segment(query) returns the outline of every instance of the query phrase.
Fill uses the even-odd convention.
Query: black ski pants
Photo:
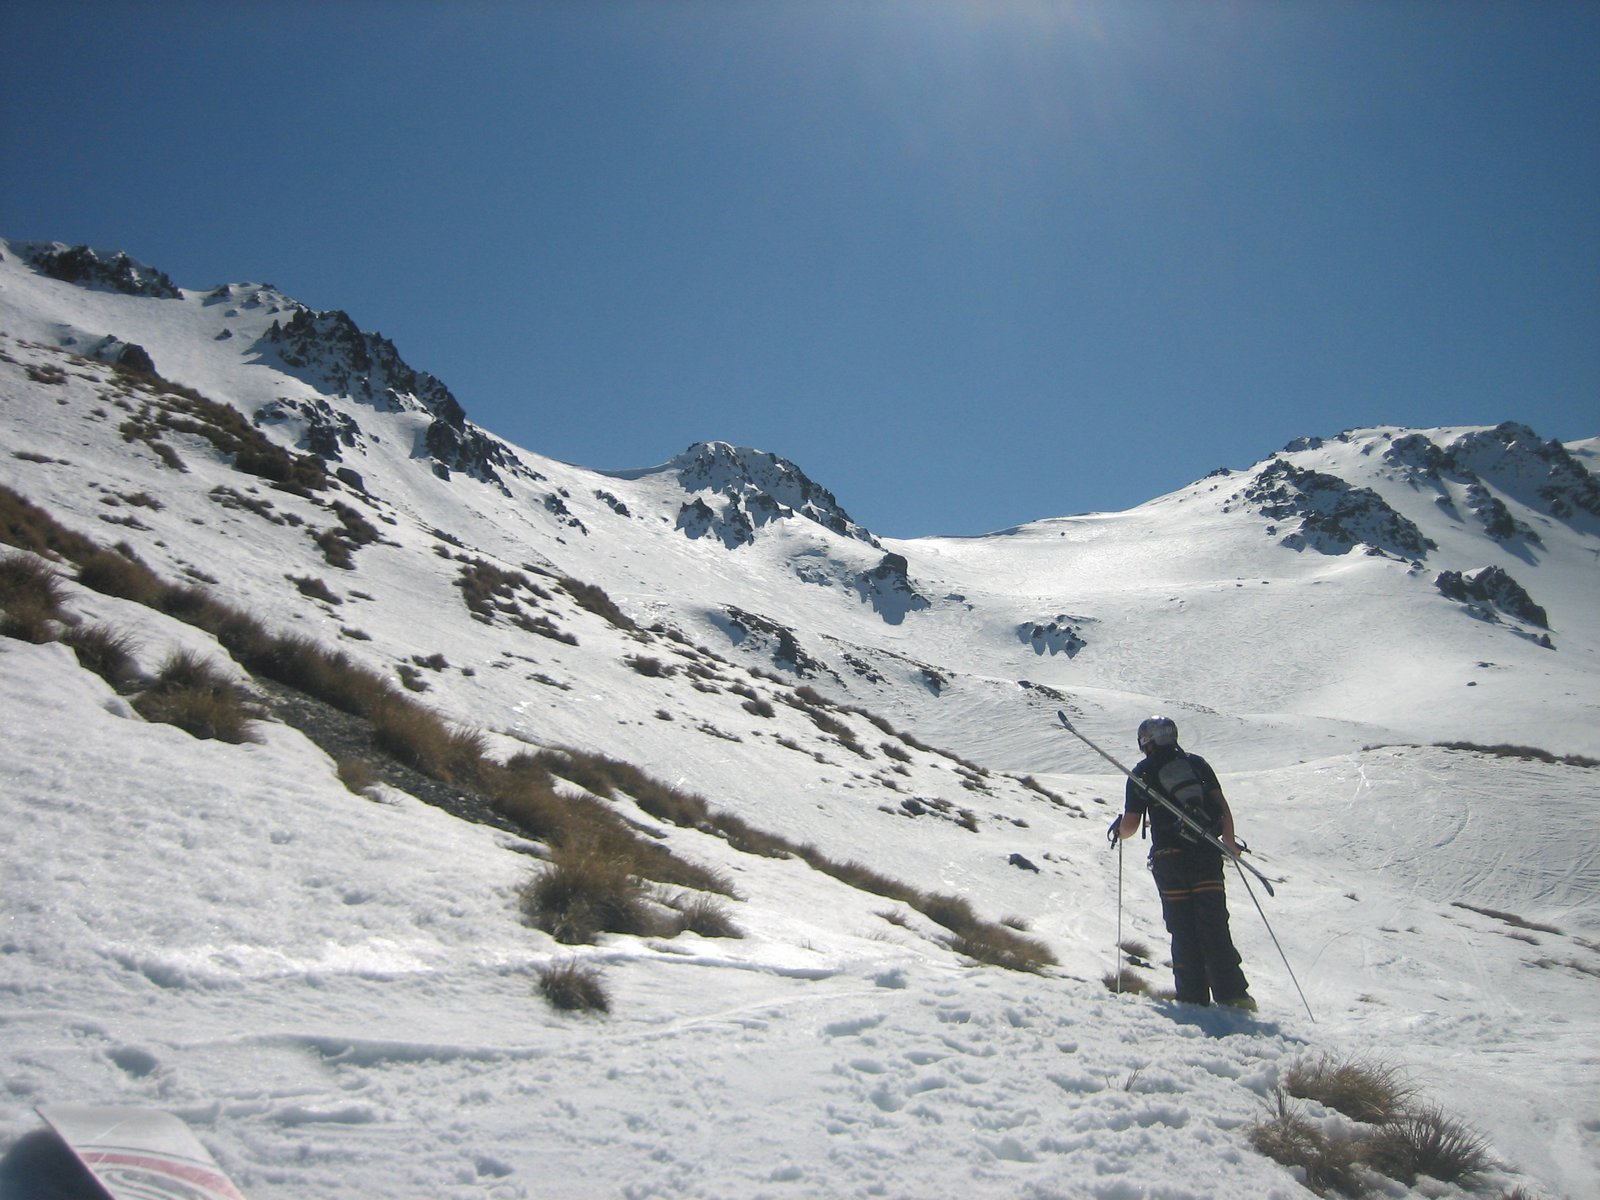
[[[1248,984],[1240,966],[1241,958],[1232,941],[1225,892],[1222,855],[1205,848],[1157,850],[1150,861],[1160,895],[1165,922],[1171,937],[1171,952],[1177,1001],[1202,1005],[1233,1002],[1247,995]]]

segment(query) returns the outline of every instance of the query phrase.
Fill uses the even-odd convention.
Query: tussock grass
[[[538,970],[538,987],[548,1002],[559,1011],[609,1013],[611,1003],[609,992],[598,966],[575,958],[542,967]]]
[[[1370,1192],[1365,1173],[1371,1170],[1413,1187],[1422,1176],[1470,1189],[1491,1165],[1488,1143],[1469,1128],[1435,1106],[1414,1104],[1415,1090],[1397,1069],[1367,1060],[1343,1062],[1326,1055],[1292,1065],[1274,1094],[1268,1117],[1249,1129],[1252,1146],[1280,1163],[1303,1170],[1309,1187],[1325,1196],[1330,1189],[1357,1198]],[[1355,1124],[1345,1127],[1308,1118],[1301,1101],[1310,1101],[1342,1114]]]
[[[734,920],[726,905],[717,897],[703,893],[686,893],[673,896],[667,903],[678,912],[680,931],[693,932],[702,937],[735,939],[743,937],[743,932]]]
[[[0,560],[0,617],[0,635],[37,644],[55,640],[59,633],[59,626],[68,619],[62,608],[64,597],[59,572],[31,554],[11,554]]]
[[[445,783],[461,786],[474,786],[483,783],[486,769],[487,742],[483,732],[453,725],[431,710],[392,693],[369,713],[376,744],[400,762]]]
[[[1145,979],[1130,968],[1124,967],[1117,973],[1108,972],[1101,978],[1108,991],[1119,994],[1146,995],[1150,993],[1150,985]]]
[[[1325,1053],[1318,1058],[1300,1060],[1290,1067],[1284,1078],[1284,1089],[1292,1097],[1313,1100],[1354,1120],[1369,1124],[1394,1120],[1404,1113],[1415,1095],[1415,1089],[1397,1068],[1366,1059],[1340,1061]]]
[[[1280,1088],[1274,1092],[1275,1107],[1270,1116],[1252,1127],[1248,1135],[1252,1145],[1257,1151],[1286,1166],[1299,1167],[1304,1171],[1307,1186],[1318,1195],[1327,1196],[1330,1190],[1352,1196],[1364,1195],[1366,1189],[1362,1176],[1362,1144],[1357,1140],[1332,1136],[1306,1117],[1302,1109]]]
[[[550,860],[521,890],[520,903],[526,920],[566,945],[594,943],[603,932],[647,936],[665,932],[662,920],[649,901],[649,895],[628,848],[610,840],[583,840],[555,847]]]
[[[558,582],[581,607],[592,613],[601,617],[620,630],[631,633],[639,632],[636,624],[622,612],[601,587],[569,577],[561,577]]]
[[[360,757],[341,759],[336,766],[338,776],[342,784],[353,794],[370,798],[371,789],[381,782],[381,777],[375,765],[368,759]]]
[[[135,657],[138,646],[137,640],[131,634],[97,623],[89,625],[71,627],[63,631],[60,639],[73,650],[80,665],[98,675],[114,688],[120,690],[130,685],[136,678],[138,671]]]
[[[130,552],[126,553],[97,547],[93,552],[78,559],[78,582],[91,590],[158,609],[167,587],[155,572]]]
[[[199,739],[213,739],[237,744],[252,740],[250,726],[255,718],[246,706],[243,694],[228,675],[214,664],[189,651],[179,651],[168,657],[151,687],[134,699],[133,706],[146,720],[175,725]]]
[[[1469,1188],[1491,1164],[1489,1149],[1485,1140],[1462,1123],[1432,1106],[1425,1106],[1404,1113],[1384,1123],[1366,1147],[1366,1158],[1377,1170],[1412,1186],[1421,1175]]]

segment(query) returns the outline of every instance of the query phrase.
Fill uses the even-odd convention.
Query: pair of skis
[[[1218,837],[1201,825],[1164,795],[1152,788],[1119,761],[1074,727],[1064,711],[1058,710],[1058,717],[1064,727],[1139,786],[1150,799],[1160,804],[1175,816],[1187,829],[1231,859],[1243,870],[1247,870],[1259,880],[1269,896],[1275,896],[1275,891],[1270,880],[1258,870],[1232,854]]]
[[[1134,775],[1132,771],[1095,743],[1074,726],[1064,711],[1058,710],[1058,718],[1064,727],[1141,788],[1148,797],[1168,810],[1189,830],[1221,852],[1225,859],[1232,861],[1247,892],[1258,911],[1311,1020],[1315,1024],[1316,1018],[1270,923],[1246,876],[1246,870],[1261,883],[1269,896],[1276,896],[1270,880],[1252,865],[1243,862],[1240,856],[1232,854],[1220,840],[1165,796]]]

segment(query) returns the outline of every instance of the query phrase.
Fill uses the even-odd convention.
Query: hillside
[[[340,784],[328,715],[287,723],[296,701],[231,657],[215,630],[63,575],[64,609],[80,622],[126,630],[143,675],[184,649],[218,663],[265,707],[254,742],[227,746],[149,722],[59,643],[0,642],[8,742],[7,1080],[0,1143],[25,1137],[34,1103],[138,1101],[181,1111],[251,1196],[436,1196],[937,1195],[1158,1196],[1303,1195],[1290,1173],[1250,1149],[1246,1136],[1288,1066],[1309,1053],[1373,1053],[1402,1067],[1492,1141],[1499,1181],[1579,1195],[1599,1164],[1593,984],[1600,967],[1600,883],[1592,837],[1600,626],[1592,602],[1600,540],[1599,439],[1563,446],[1524,428],[1368,429],[1304,441],[1126,512],[1056,518],[978,538],[895,541],[861,527],[830,491],[775,454],[711,442],[636,472],[602,473],[548,459],[477,428],[451,390],[341,313],[315,313],[264,283],[189,290],[127,257],[0,242],[0,484],[57,523],[283,635],[304,636],[482,738],[488,756],[604,754],[829,864],[854,863],[1024,927],[1057,962],[1033,974],[976,964],[938,919],[789,857],[752,855],[721,827],[674,823],[625,787],[599,801],[671,853],[728,879],[740,938],[604,935],[596,946],[565,947],[519,919],[516,895],[550,848],[458,787],[392,774],[365,797]],[[1318,1018],[1310,1022],[1248,897],[1234,892],[1234,924],[1264,1017],[1252,1022],[1107,994],[1100,980],[1116,963],[1117,866],[1103,839],[1122,781],[1054,722],[1059,707],[1126,762],[1136,721],[1163,710],[1218,767],[1261,867],[1282,882],[1266,910]],[[562,1017],[537,998],[538,971],[573,954],[604,970],[617,1000],[608,1019]],[[1159,911],[1136,850],[1126,851],[1122,900],[1127,930],[1158,950],[1149,981],[1165,986]],[[1546,762],[1434,743],[1537,747]]]

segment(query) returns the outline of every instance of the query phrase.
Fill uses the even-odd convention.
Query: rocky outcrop
[[[1435,579],[1435,587],[1447,598],[1465,604],[1476,616],[1496,621],[1503,614],[1540,629],[1548,629],[1548,619],[1545,609],[1534,602],[1528,592],[1501,567],[1489,566],[1472,572],[1444,571]]]
[[[60,243],[22,243],[15,246],[20,255],[41,273],[62,281],[84,287],[129,295],[168,299],[179,299],[182,293],[167,275],[131,258],[126,253],[106,254],[82,245],[70,247]]]
[[[773,454],[717,442],[692,444],[685,452],[652,473],[674,472],[681,486],[696,497],[681,508],[676,525],[690,537],[716,536],[731,548],[753,542],[760,528],[778,520],[797,518],[809,520],[836,534],[882,549],[874,535],[851,519],[828,490],[815,483],[794,464]]]
[[[423,411],[433,418],[414,453],[431,460],[435,474],[448,480],[455,471],[505,489],[502,471],[531,479],[539,478],[503,443],[470,424],[460,403],[442,382],[430,374],[414,370],[400,356],[390,339],[362,331],[344,311],[316,312],[298,305],[287,320],[275,320],[253,349],[266,360],[325,394],[349,397],[384,412]],[[293,415],[307,423],[308,447],[352,446],[347,429],[329,431],[319,423],[316,409],[285,404],[264,409],[257,417],[270,421]]]
[[[1065,654],[1070,658],[1074,657],[1089,644],[1082,636],[1081,627],[1089,618],[1071,617],[1065,614],[1059,614],[1049,621],[1025,622],[1017,627],[1018,639],[1032,648],[1037,656]]]
[[[1438,547],[1413,522],[1398,512],[1371,489],[1354,486],[1335,476],[1302,468],[1276,457],[1254,477],[1238,497],[1275,522],[1293,522],[1294,526],[1280,538],[1282,544],[1294,549],[1309,549],[1326,554],[1343,554],[1362,544],[1408,559],[1420,559]]]
[[[916,589],[909,576],[909,564],[904,556],[887,552],[877,566],[856,576],[852,582],[859,595],[890,625],[901,624],[908,613],[931,608],[931,602]]]
[[[1538,546],[1543,540],[1534,528],[1514,516],[1502,497],[1508,497],[1556,519],[1590,529],[1600,528],[1600,482],[1558,442],[1542,440],[1530,427],[1509,421],[1492,429],[1469,432],[1442,447],[1420,432],[1397,438],[1384,453],[1385,462],[1440,490],[1439,506],[1458,516],[1456,503],[1445,484],[1464,488],[1465,503],[1489,536],[1502,543],[1526,542]]]

